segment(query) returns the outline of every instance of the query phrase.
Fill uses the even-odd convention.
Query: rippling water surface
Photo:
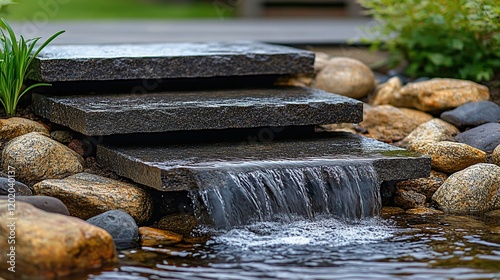
[[[355,222],[346,222],[331,218],[318,218],[313,221],[299,220],[291,222],[263,222],[214,233],[213,237],[198,244],[183,244],[172,247],[144,247],[140,249],[121,252],[119,266],[83,277],[90,279],[500,279],[500,221],[464,216],[437,215],[424,217],[401,214],[400,215],[366,219]]]

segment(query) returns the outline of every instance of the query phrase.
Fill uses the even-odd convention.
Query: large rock
[[[415,108],[422,111],[430,112],[441,111],[457,107],[466,103],[487,100],[489,99],[489,91],[487,87],[470,81],[451,79],[445,79],[437,78],[426,81],[415,83],[410,83],[405,86],[394,94],[390,104],[397,107],[402,107]]]
[[[492,163],[496,164],[496,165],[500,166],[500,145],[498,145],[494,150],[492,154],[492,158],[491,156]]]
[[[62,178],[83,171],[83,158],[65,146],[37,132],[33,132],[15,138],[6,145],[2,153],[2,166],[4,170],[15,170],[16,175],[16,179],[31,184],[47,179]]]
[[[49,134],[48,130],[43,124],[28,119],[16,117],[5,119],[0,119],[0,138],[6,140],[10,140],[16,137],[33,132],[39,132],[45,134]]]
[[[456,136],[456,138],[459,142],[467,144],[476,148],[484,151],[489,152],[493,151],[500,143],[500,123],[488,123],[471,129],[461,133]]]
[[[28,196],[32,195],[32,190],[27,186],[26,185],[15,180],[15,177],[6,178],[4,177],[0,177],[0,195],[7,195],[13,193],[17,195],[24,195]]]
[[[183,240],[183,236],[179,234],[169,231],[148,227],[139,227],[139,233],[141,241],[141,245],[145,246],[164,245],[171,245],[179,243]]]
[[[431,115],[416,110],[401,108],[397,108],[390,105],[383,105],[379,106],[374,106],[364,111],[364,120],[360,124],[360,126],[366,129],[371,137],[381,141],[390,143],[401,140],[407,136],[416,128],[420,125],[432,119]]]
[[[357,60],[343,57],[332,58],[328,63],[317,75],[316,80],[315,87],[322,89],[329,92],[334,93],[353,98],[363,98],[375,88],[376,83],[374,75],[368,66]]]
[[[443,141],[454,140],[454,136],[461,132],[456,128],[456,127],[440,119],[436,118],[424,123],[419,126],[414,130],[406,137],[405,137],[401,143],[401,147],[407,147],[417,142],[422,141],[429,141],[436,142]]]
[[[439,206],[443,211],[459,214],[485,212],[500,209],[500,167],[493,164],[482,163],[471,166],[461,171],[451,175],[445,182],[436,192],[432,198]]]
[[[453,110],[445,112],[441,114],[441,118],[446,121],[460,128],[480,126],[481,124],[498,122],[500,119],[500,106],[490,101],[480,101],[478,102],[473,102],[467,103],[458,107]]]
[[[409,149],[431,157],[432,162],[431,165],[433,169],[444,172],[449,173],[457,172],[477,163],[482,163],[486,162],[486,153],[480,150],[465,144],[447,141],[443,141],[439,142],[417,142],[410,146]]]
[[[56,198],[45,196],[15,196],[15,198],[11,196],[0,196],[0,200],[12,200],[25,202],[30,204],[39,209],[43,210],[47,212],[56,213],[69,216],[69,212],[67,208],[62,201]]]
[[[372,98],[371,104],[376,105],[383,105],[390,104],[391,102],[392,97],[395,93],[396,92],[402,88],[402,83],[399,77],[392,77],[385,83],[380,85],[375,89],[375,93],[373,97]]]
[[[111,210],[91,218],[87,220],[87,222],[105,230],[112,236],[115,245],[118,250],[123,250],[133,248],[138,245],[139,236],[138,227],[133,217],[132,217],[127,213],[121,210]]]
[[[69,210],[72,216],[78,217],[82,219],[87,219],[110,210],[120,209],[130,214],[136,221],[139,225],[145,222],[151,217],[152,211],[152,201],[148,193],[136,185],[115,180],[92,174],[84,173],[80,173],[63,179],[57,179],[45,180],[32,186],[36,195],[44,195],[56,197],[65,203]]]
[[[117,259],[115,248],[111,236],[105,231],[76,218],[46,212],[38,209],[28,203],[16,202],[16,209],[14,213],[16,220],[8,220],[13,217],[7,209],[7,201],[0,201],[0,220],[5,221],[0,224],[0,236],[4,242],[0,242],[0,257],[1,269],[5,271],[1,275],[8,279],[49,279],[62,277],[71,273],[94,269],[115,263]],[[9,255],[13,251],[11,247],[15,247],[15,274],[6,270],[11,265],[7,263],[14,257]],[[15,244],[8,244],[8,239],[15,240]]]
[[[436,191],[445,181],[448,177],[448,175],[444,173],[432,170],[430,176],[426,178],[421,178],[401,181],[396,184],[397,189],[405,191],[411,191],[422,194],[426,196],[428,202],[430,202],[433,195]]]

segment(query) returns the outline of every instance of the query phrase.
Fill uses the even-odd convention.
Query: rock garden
[[[133,158],[132,151],[111,146],[100,147],[101,135],[121,135],[141,128],[150,133],[160,133],[160,116],[153,114],[147,116],[151,122],[140,127],[131,120],[106,121],[113,133],[92,135],[91,128],[80,120],[92,123],[91,114],[84,117],[65,109],[73,106],[72,101],[60,99],[51,92],[46,97],[40,87],[17,97],[11,108],[3,98],[5,111],[0,123],[1,153],[0,210],[0,249],[9,253],[0,255],[2,274],[6,279],[29,279],[33,277],[51,279],[89,271],[116,267],[119,258],[131,253],[130,249],[143,247],[160,254],[175,255],[176,251],[164,248],[174,245],[185,248],[204,243],[209,236],[200,231],[199,216],[193,214],[193,202],[180,181],[192,178],[181,170],[168,173],[171,185],[166,186],[164,173],[184,165],[200,166],[200,163],[174,163],[161,171],[145,168],[139,160],[154,162],[155,149],[152,153],[141,152]],[[252,118],[253,127],[305,126],[319,133],[330,133],[365,143],[359,135],[392,145],[376,155],[386,160],[410,159],[411,164],[402,161],[391,166],[394,176],[384,175],[381,185],[382,218],[401,214],[427,219],[438,216],[463,217],[463,221],[476,216],[495,220],[491,231],[499,235],[500,205],[500,96],[498,75],[483,79],[489,72],[476,79],[435,75],[410,77],[398,70],[374,70],[359,60],[320,52],[305,54],[285,49],[285,56],[270,62],[251,53],[249,62],[236,59],[229,62],[247,66],[255,60],[275,68],[253,67],[247,75],[254,75],[259,71],[276,71],[279,76],[272,86],[292,86],[305,89],[289,90],[294,98],[291,109],[275,108],[257,111],[264,116],[284,115],[288,118],[260,123],[258,117]],[[204,123],[206,129],[239,128],[252,126],[248,124],[233,124],[230,117],[240,112],[225,108],[220,118],[211,122],[198,121],[205,116],[194,112],[181,118],[183,108],[174,108],[177,119],[171,125],[173,131],[182,126],[182,120]],[[345,108],[323,96],[323,92],[335,94],[360,101],[342,103]],[[308,122],[316,112],[313,104],[321,104],[325,113]],[[205,155],[195,155],[188,149],[179,151],[189,159]],[[279,51],[266,46],[259,46],[272,57]],[[117,156],[111,160],[96,153],[96,149]],[[33,80],[21,79],[22,93]],[[203,186],[198,180],[205,173],[200,172],[191,184]],[[216,68],[218,60],[209,71],[231,76]],[[137,71],[124,72],[103,75],[136,75]],[[312,150],[311,154],[318,157],[329,152]],[[250,91],[244,93],[258,100],[259,93]],[[432,169],[428,177],[419,175],[426,172],[429,161]],[[287,97],[278,96],[276,102],[287,102]],[[354,112],[362,107],[362,120]],[[13,266],[17,274],[4,274]],[[410,63],[410,73],[420,73]],[[439,63],[446,64],[446,58],[435,58]],[[289,72],[281,73],[278,67],[288,68]],[[222,93],[216,93],[219,100],[227,97]],[[231,71],[248,71],[236,66]],[[427,74],[440,70],[426,68]],[[310,61],[311,71],[303,71]],[[240,151],[236,147],[232,156],[236,157]],[[98,99],[92,99],[88,105],[95,105]],[[268,155],[266,151],[260,151],[263,158]],[[3,50],[9,49],[4,40]],[[243,54],[252,51],[239,49]],[[184,67],[185,75],[192,75]],[[174,192],[163,192],[171,187]],[[57,72],[48,72],[46,78]],[[134,174],[126,177],[122,172]],[[294,153],[302,156],[303,150]]]

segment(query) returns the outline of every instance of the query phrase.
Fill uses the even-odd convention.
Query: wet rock
[[[494,123],[500,121],[500,106],[493,102],[489,101],[480,101],[478,102],[473,102],[467,103],[458,107],[453,110],[445,112],[441,114],[441,118],[446,121],[456,126],[461,128],[478,126],[482,124],[489,123]]]
[[[426,199],[426,197],[422,194],[412,191],[404,191],[398,190],[400,191],[396,191],[395,195],[394,200],[395,205],[400,207],[404,209],[423,207],[425,203]]]
[[[486,162],[486,153],[480,150],[465,144],[447,141],[442,141],[440,142],[419,142],[415,143],[408,148],[411,150],[428,156],[432,159],[431,165],[434,170],[450,173],[456,172],[478,163],[482,163]]]
[[[197,220],[195,216],[191,214],[176,213],[178,214],[173,214],[162,217],[158,223],[158,229],[166,230],[174,232],[185,235],[189,234],[197,225]]]
[[[82,141],[77,139],[73,139],[68,145],[68,148],[72,150],[81,156],[85,156],[86,154],[86,150],[87,146]]]
[[[492,154],[492,158],[491,156],[492,163],[497,165],[500,166],[500,145],[498,145],[494,150]]]
[[[15,180],[15,176],[10,178],[0,177],[0,195],[7,195],[10,193],[14,193],[17,195],[22,195],[29,196],[33,194],[31,189],[27,186],[26,185]]]
[[[419,208],[415,208],[409,209],[405,211],[406,214],[415,215],[435,215],[444,214],[444,212],[439,210],[437,210],[430,208],[425,207],[421,207]]]
[[[16,117],[5,119],[0,119],[0,138],[6,140],[10,140],[16,137],[33,132],[38,132],[49,135],[48,129],[42,124],[28,119]]]
[[[453,79],[446,79],[437,78],[427,81],[408,84],[394,94],[390,104],[397,107],[402,107],[415,108],[422,111],[429,112],[440,111],[458,107],[463,104],[470,102],[484,101],[489,99],[489,91],[487,87],[470,81]]]
[[[62,277],[74,273],[97,268],[116,263],[117,259],[115,248],[110,235],[105,231],[76,218],[42,211],[27,203],[16,202],[16,214],[15,234],[16,238],[15,251],[16,256],[15,263],[16,272],[11,274],[2,273],[8,279],[49,279]],[[6,242],[0,242],[0,250],[5,253],[0,254],[0,262],[5,265],[9,259],[7,255],[10,245]],[[1,221],[7,221],[10,216],[7,210],[7,202],[0,200],[0,217]],[[7,222],[0,223],[0,236],[6,237],[10,235],[10,229]]]
[[[358,60],[342,57],[332,58],[324,68],[317,74],[315,87],[330,92],[353,98],[363,98],[375,88],[376,83],[375,78],[370,68]]]
[[[422,141],[429,141],[434,142],[454,140],[454,136],[461,132],[454,126],[440,119],[436,118],[424,123],[419,126],[414,130],[406,137],[401,142],[400,146],[404,147],[408,147],[417,142]]]
[[[50,133],[51,137],[55,140],[61,143],[67,144],[71,142],[73,137],[71,132],[66,130],[58,130]]]
[[[21,201],[30,204],[39,209],[43,210],[47,212],[56,213],[69,216],[69,212],[67,208],[62,201],[59,200],[59,199],[47,196],[15,196],[15,201]],[[0,200],[9,200],[9,196],[0,196]]]
[[[388,217],[397,215],[401,214],[405,212],[405,210],[399,207],[393,207],[385,206],[381,208],[380,215],[383,217]]]
[[[137,242],[139,238],[139,234],[138,227],[133,217],[132,217],[127,213],[121,210],[111,210],[91,218],[87,220],[87,222],[98,227],[103,229],[111,235],[117,249],[122,250],[137,247]]]
[[[500,167],[493,164],[481,163],[469,167],[461,171],[452,174],[436,192],[432,198],[439,206],[439,208],[446,212],[461,214],[472,213],[481,213],[500,209]]]
[[[444,173],[432,170],[431,171],[431,175],[427,178],[421,178],[401,181],[396,184],[397,190],[409,191],[413,191],[422,194],[426,196],[428,202],[430,202],[432,197],[435,192],[444,182],[448,177],[448,175]]]
[[[461,133],[456,136],[456,138],[459,142],[464,143],[476,148],[484,151],[489,152],[493,151],[500,143],[500,123],[488,123],[471,129]]]
[[[141,241],[141,245],[145,246],[166,245],[171,245],[179,243],[183,241],[183,236],[179,234],[169,231],[148,227],[139,227],[139,233]]]
[[[368,131],[370,136],[378,140],[389,143],[401,140],[407,136],[416,128],[423,123],[432,119],[431,115],[416,110],[401,108],[397,108],[390,105],[383,105],[379,106],[374,106],[364,112],[364,120],[359,125]]]
[[[392,77],[385,83],[380,85],[375,89],[375,93],[373,97],[373,99],[370,103],[374,105],[383,105],[390,104],[391,99],[393,94],[402,88],[402,84],[401,80],[397,77]]]
[[[62,179],[45,180],[32,186],[36,195],[46,195],[56,197],[65,203],[69,210],[72,216],[78,217],[82,219],[87,219],[110,210],[115,210],[120,209],[130,214],[136,221],[139,225],[145,222],[151,217],[152,211],[152,201],[148,193],[136,185],[119,181],[88,173],[81,173]]]
[[[61,178],[83,171],[83,159],[77,154],[65,146],[37,132],[33,132],[18,137],[8,142],[2,153],[2,165],[4,170],[8,170],[10,166],[16,170],[16,179],[26,183],[32,184],[47,179]]]

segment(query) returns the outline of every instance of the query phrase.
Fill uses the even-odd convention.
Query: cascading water
[[[377,215],[381,206],[379,190],[380,183],[377,174],[371,163],[358,163],[354,165],[320,166],[312,166],[289,168],[265,168],[255,171],[242,171],[234,170],[200,173],[197,179],[202,186],[201,190],[191,192],[198,216],[204,209],[209,216],[215,228],[229,228],[255,222],[283,220],[291,220],[297,216],[312,219],[317,216],[325,214],[350,220]]]

